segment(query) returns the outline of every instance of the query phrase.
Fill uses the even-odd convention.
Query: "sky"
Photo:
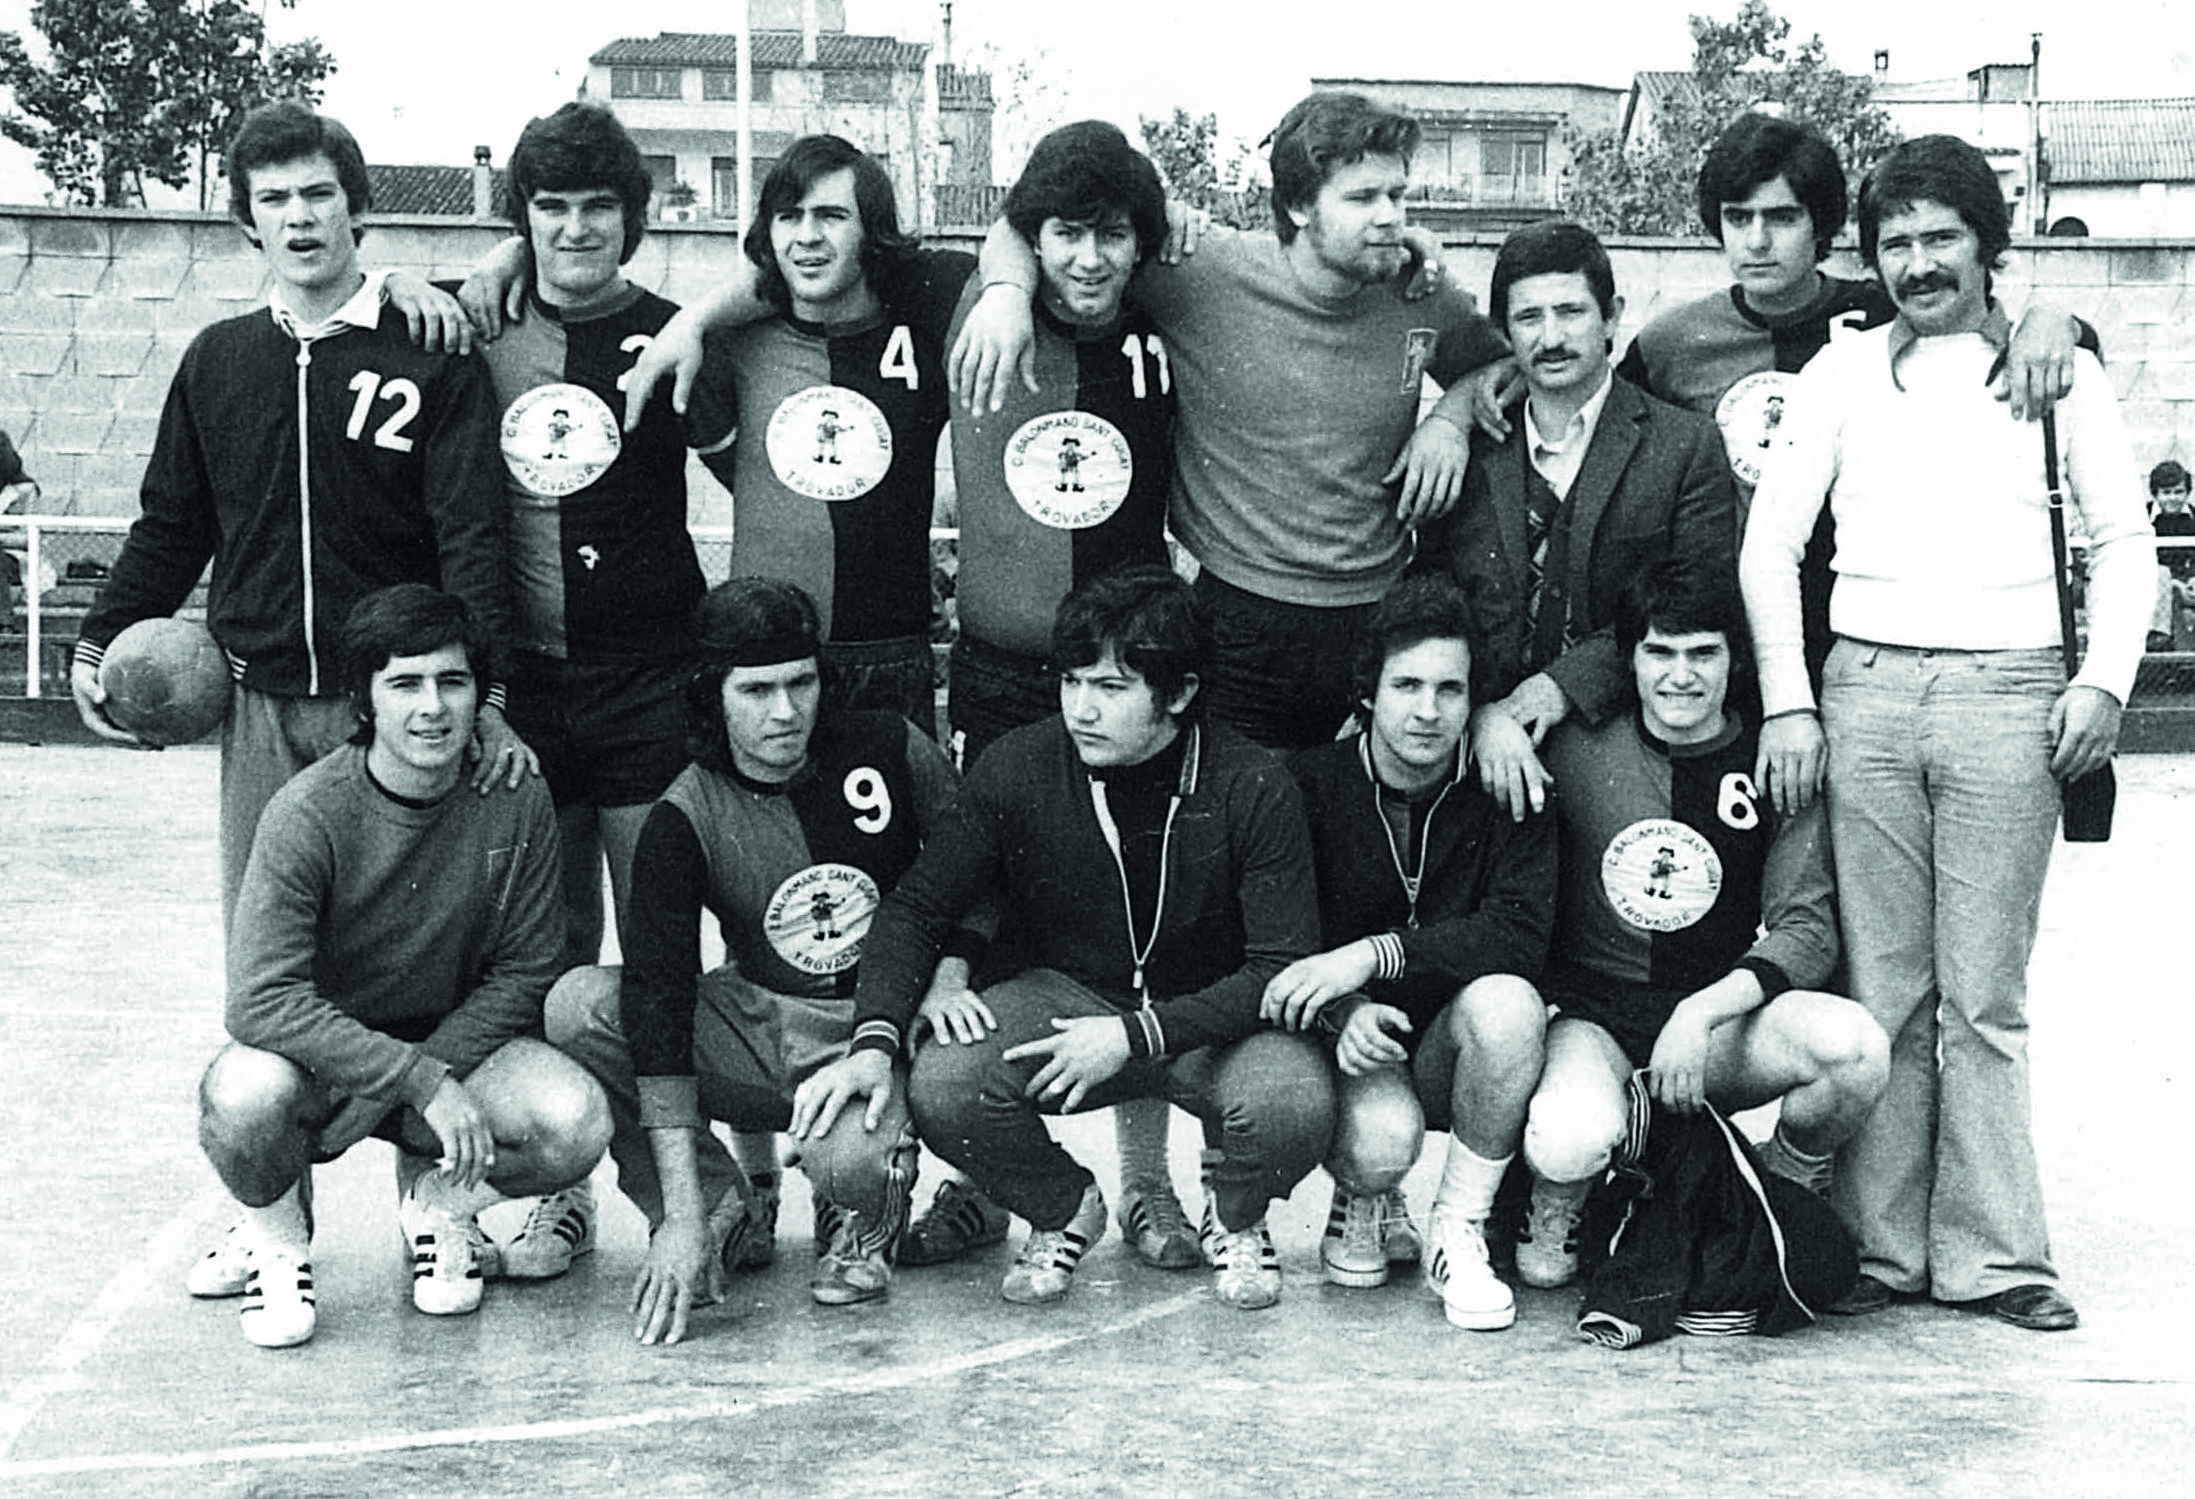
[[[1579,0],[1571,17],[1545,5],[1393,0],[1374,6],[1283,0],[1111,0],[1055,5],[1036,0],[952,0],[955,59],[1027,60],[1056,119],[1105,116],[1133,132],[1138,114],[1217,113],[1224,134],[1255,142],[1316,77],[1563,81],[1626,86],[1634,70],[1685,68],[1692,52],[1686,17],[1695,10],[1729,18],[1741,0]],[[587,56],[616,37],[733,29],[729,0],[624,0],[613,6],[554,0],[518,6],[475,0],[299,0],[294,9],[269,8],[269,32],[278,40],[317,35],[339,61],[324,106],[351,126],[374,162],[469,164],[474,144],[488,144],[500,163],[525,120],[573,96],[584,77]],[[2042,31],[2045,97],[2114,98],[2195,94],[2195,9],[2181,0],[1999,0],[1986,6],[1901,0],[1785,0],[1775,7],[1800,37],[1820,32],[1836,65],[1864,72],[1878,47],[1890,49],[1892,80],[1960,77],[1979,63],[2026,61],[2031,31]],[[939,0],[845,0],[849,31],[937,41]],[[41,201],[44,184],[21,149],[0,141],[0,201]],[[29,0],[0,0],[0,28],[28,32]]]

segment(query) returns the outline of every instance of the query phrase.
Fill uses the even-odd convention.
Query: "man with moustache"
[[[1761,660],[1764,760],[1773,778],[1808,793],[1825,778],[1854,993],[1893,1040],[1884,1098],[1839,1156],[1835,1202],[1861,1245],[1863,1279],[1841,1309],[1867,1313],[1922,1295],[2034,1330],[2065,1330],[2079,1323],[2052,1266],[2029,1122],[2026,977],[2058,815],[2058,785],[2109,761],[2152,606],[2154,548],[2112,386],[2086,354],[2054,420],[2063,481],[2089,542],[2088,653],[2070,684],[2061,659],[2042,433],[2017,424],[1987,393],[2010,333],[1991,284],[2010,242],[2010,220],[1994,172],[1976,148],[1944,135],[1908,140],[1880,162],[1860,192],[1859,247],[1898,309],[1890,324],[1829,346],[1804,371],[1787,425],[1791,446],[1769,469],[1756,496],[1741,571]],[[1797,563],[1825,501],[1839,529],[1829,621],[1838,638],[1824,667],[1819,713],[1804,661]]]
[[[1264,744],[1291,750],[1330,740],[1354,710],[1353,671],[1372,607],[1407,564],[1411,529],[1454,505],[1468,452],[1471,389],[1462,376],[1495,362],[1506,351],[1465,294],[1445,286],[1418,303],[1402,295],[1409,258],[1404,201],[1420,127],[1408,116],[1354,93],[1316,92],[1291,109],[1272,136],[1273,233],[1214,231],[1181,264],[1148,268],[1131,288],[1130,304],[1152,318],[1181,394],[1169,525],[1202,566],[1195,586],[1211,618],[1215,653],[1206,686],[1208,711]],[[972,410],[999,410],[1014,379],[1036,390],[1039,376],[1027,363],[1037,256],[1011,226],[995,224],[984,248],[982,301],[970,312],[954,351],[955,388]],[[1421,423],[1421,382],[1426,375],[1449,388]]]
[[[1483,785],[1519,820],[1544,808],[1552,779],[1537,751],[1549,730],[1568,717],[1599,725],[1630,701],[1631,675],[1613,640],[1614,609],[1624,586],[1658,560],[1678,556],[1698,572],[1703,586],[1732,580],[1738,538],[1735,493],[1721,439],[1710,421],[1652,398],[1612,376],[1609,354],[1622,307],[1606,250],[1590,232],[1575,223],[1548,221],[1512,232],[1497,253],[1489,294],[1490,312],[1510,337],[1526,389],[1504,440],[1472,451],[1459,504],[1423,551],[1462,585],[1484,633],[1474,657],[1470,752]]]

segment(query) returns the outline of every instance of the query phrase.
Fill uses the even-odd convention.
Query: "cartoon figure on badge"
[[[1124,435],[1111,422],[1090,413],[1071,411],[1045,414],[1023,424],[1008,441],[1003,455],[1007,487],[1025,513],[1045,526],[1074,531],[1102,523],[1124,504],[1134,479],[1133,454]]]
[[[1788,413],[1788,402],[1795,377],[1778,371],[1762,371],[1748,375],[1731,386],[1715,407],[1715,420],[1723,436],[1731,467],[1737,478],[1747,485],[1758,485],[1768,452],[1785,440],[1781,431]]]
[[[835,502],[856,499],[874,489],[889,471],[893,456],[893,436],[883,412],[863,394],[843,386],[811,386],[786,397],[770,416],[763,440],[771,471],[784,487],[809,498]]]
[[[557,499],[589,486],[614,463],[622,447],[621,420],[599,396],[581,386],[560,383],[534,387],[513,401],[500,423],[500,444],[507,468],[524,490]]]
[[[803,974],[818,976],[838,974],[855,967],[881,895],[873,877],[856,866],[829,862],[809,866],[788,877],[773,893],[763,913],[763,928],[773,952],[788,965]]]
[[[1085,490],[1080,478],[1080,470],[1083,456],[1080,449],[1079,439],[1070,434],[1062,437],[1057,454],[1059,477],[1054,487],[1056,491],[1081,493]]]
[[[1655,818],[1634,823],[1617,834],[1606,847],[1601,864],[1602,888],[1614,911],[1631,926],[1654,932],[1670,932],[1693,926],[1713,908],[1723,880],[1722,861],[1713,846],[1693,828],[1674,820]]]

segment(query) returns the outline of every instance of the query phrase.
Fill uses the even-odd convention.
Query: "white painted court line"
[[[169,1453],[115,1454],[22,1461],[0,1461],[0,1483],[19,1478],[127,1471],[186,1470],[233,1464],[260,1464],[492,1444],[559,1440],[670,1424],[741,1419],[830,1397],[873,1394],[921,1385],[956,1374],[1046,1354],[1080,1343],[1114,1335],[1210,1301],[1202,1289],[1175,1296],[1089,1330],[1023,1338],[906,1368],[817,1380],[789,1388],[757,1392],[752,1398],[663,1407],[604,1417],[381,1435],[336,1441],[265,1444]],[[80,1362],[114,1320],[111,1315],[74,1362]],[[0,1431],[0,1455],[22,1425]],[[34,1414],[46,1396],[65,1385],[45,1389],[24,1419]],[[188,1216],[162,1231],[163,1238],[180,1223],[186,1230],[195,1220]],[[104,1294],[95,1312],[110,1299]]]
[[[150,1295],[157,1281],[171,1278],[187,1258],[219,1205],[228,1201],[224,1195],[208,1193],[161,1227],[148,1243],[146,1252],[122,1267],[53,1346],[42,1367],[8,1393],[0,1408],[0,1474],[9,1469],[4,1460],[19,1437],[54,1395],[84,1387],[79,1369],[98,1349],[123,1316]]]

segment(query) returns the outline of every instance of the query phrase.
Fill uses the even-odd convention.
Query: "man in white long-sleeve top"
[[[1995,177],[1979,151],[1947,136],[1909,140],[1881,162],[1860,192],[1859,245],[1898,309],[1893,322],[1834,343],[1805,368],[1786,449],[1771,456],[1753,507],[1740,568],[1760,658],[1765,711],[1760,767],[1779,806],[1804,803],[1825,778],[1844,929],[1856,995],[1892,1037],[1891,1077],[1879,1107],[1841,1154],[1834,1200],[1860,1240],[1864,1278],[1839,1310],[1862,1312],[1925,1296],[2040,1331],[2078,1325],[2051,1261],[2030,1126],[2025,978],[2058,816],[2058,786],[2109,760],[2142,648],[2154,568],[2137,475],[2109,381],[2087,353],[2055,419],[2064,479],[2090,550],[2087,656],[2069,684],[2061,660],[2041,430],[2016,422],[1988,391],[2010,332],[1989,276],[2009,246],[2009,220]],[[1829,654],[1818,713],[1803,661],[1797,563],[1825,499],[1838,526]]]

